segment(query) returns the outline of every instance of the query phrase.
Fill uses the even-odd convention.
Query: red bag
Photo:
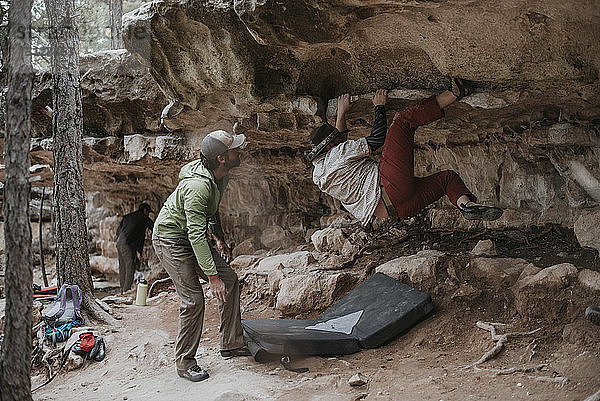
[[[82,351],[88,352],[94,347],[95,343],[95,339],[92,333],[90,332],[84,332],[86,333],[81,333],[79,337],[80,338],[80,342],[79,347]]]

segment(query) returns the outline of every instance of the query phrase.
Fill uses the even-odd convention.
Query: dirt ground
[[[443,291],[433,291],[434,313],[402,336],[377,349],[365,350],[352,355],[328,358],[312,357],[292,361],[292,366],[309,368],[305,374],[286,371],[278,362],[258,363],[247,357],[224,359],[218,354],[218,317],[215,299],[208,297],[204,328],[205,334],[197,354],[201,366],[210,372],[210,379],[194,384],[176,376],[173,358],[177,327],[178,299],[172,288],[166,287],[161,293],[150,300],[148,306],[117,304],[114,309],[121,322],[118,327],[96,326],[107,345],[107,356],[103,362],[89,362],[80,369],[60,373],[54,381],[34,393],[35,400],[85,399],[90,400],[264,400],[437,400],[582,400],[600,390],[600,328],[584,320],[583,311],[591,299],[584,294],[571,294],[569,307],[556,312],[551,307],[544,318],[524,320],[515,310],[504,288],[486,288],[482,295],[467,302],[453,300]],[[431,230],[417,222],[408,228],[410,235],[397,242],[380,233],[380,246],[358,259],[352,269],[370,271],[374,263],[392,255],[412,254],[421,249],[438,249],[457,257],[467,252],[481,239],[493,239],[502,256],[525,258],[540,267],[566,262],[599,271],[598,255],[595,251],[580,248],[571,231],[555,226],[538,227],[525,230],[452,232]],[[489,332],[476,326],[477,321],[505,323],[509,332],[541,329],[534,334],[510,339],[496,357],[474,369],[464,367],[476,361],[494,345]],[[279,318],[281,313],[271,307],[272,299],[255,297],[247,286],[242,295],[243,318]],[[367,376],[368,384],[352,388],[347,380],[357,373]],[[43,369],[37,369],[32,381],[34,388],[46,380]],[[536,367],[540,370],[497,374],[502,369]],[[556,294],[548,294],[548,305]],[[106,293],[117,293],[114,287]],[[384,232],[391,232],[389,227],[383,227]]]
[[[211,377],[204,382],[192,383],[176,376],[173,359],[174,341],[177,330],[178,299],[174,293],[164,293],[145,306],[125,305],[117,310],[122,319],[120,327],[99,327],[107,345],[107,356],[103,362],[90,362],[81,369],[61,373],[54,381],[34,393],[34,400],[86,399],[91,400],[260,400],[438,400],[495,399],[550,400],[582,400],[600,389],[600,347],[597,341],[584,344],[563,339],[554,340],[534,335],[509,341],[506,348],[498,357],[482,365],[482,369],[500,369],[545,364],[541,372],[497,375],[487,370],[461,369],[475,361],[493,346],[488,332],[475,327],[476,320],[491,318],[485,310],[439,310],[408,333],[380,348],[336,358],[313,357],[293,361],[293,366],[310,368],[308,373],[296,373],[284,370],[277,362],[259,364],[251,358],[243,357],[224,360],[218,353],[218,318],[215,299],[208,300],[204,339],[201,343],[197,356],[203,367],[210,372]],[[600,328],[580,319],[568,330],[577,333],[574,338],[600,338]],[[255,309],[245,314],[245,318],[276,317],[279,313],[264,305],[257,305]],[[368,378],[368,384],[353,388],[347,384],[348,378],[359,372]],[[530,362],[526,346],[537,338],[537,346]],[[33,379],[34,387],[46,378],[41,375]],[[562,377],[569,380],[565,384],[559,383]]]

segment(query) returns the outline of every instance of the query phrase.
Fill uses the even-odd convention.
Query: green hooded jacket
[[[154,232],[156,236],[170,239],[187,238],[190,242],[199,265],[206,275],[217,275],[217,270],[209,246],[207,238],[207,230],[217,236],[223,236],[223,231],[220,223],[219,212],[219,206],[223,192],[229,180],[229,175],[225,176],[220,182],[216,181],[211,171],[206,168],[199,159],[182,167],[179,176],[180,181],[176,189],[168,198],[161,209],[154,225]]]

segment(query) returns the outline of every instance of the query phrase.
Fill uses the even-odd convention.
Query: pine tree
[[[111,49],[120,49],[124,48],[122,33],[122,27],[123,5],[123,0],[110,0],[110,16],[111,38]]]
[[[5,282],[6,286],[6,312],[4,334],[0,363],[0,397],[1,401],[16,400],[32,400],[30,379],[32,344],[32,311],[33,295],[32,290],[33,274],[31,244],[31,228],[29,218],[29,147],[31,131],[31,99],[33,79],[33,70],[31,62],[31,0],[11,1],[8,18],[8,61],[7,65],[8,89],[6,96],[6,132],[4,158],[6,167],[5,174],[4,200],[6,264]]]
[[[56,264],[58,284],[77,284],[83,293],[83,307],[98,319],[115,321],[98,306],[93,295],[93,287],[89,262],[84,190],[83,185],[82,146],[83,124],[82,97],[79,79],[79,37],[75,17],[75,0],[45,0],[49,29],[51,66],[53,81],[53,144],[54,166],[54,204],[56,247]]]

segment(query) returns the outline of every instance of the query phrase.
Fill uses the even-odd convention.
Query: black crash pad
[[[278,320],[274,319],[256,320],[242,320],[245,340],[257,361],[266,360],[271,355],[340,355],[354,353],[363,348],[376,348],[395,338],[412,327],[427,316],[432,311],[433,306],[429,295],[380,273],[376,273],[357,287],[315,319],[301,320]],[[323,328],[328,328],[335,331],[324,331]],[[318,326],[313,329],[306,329],[312,326]]]

